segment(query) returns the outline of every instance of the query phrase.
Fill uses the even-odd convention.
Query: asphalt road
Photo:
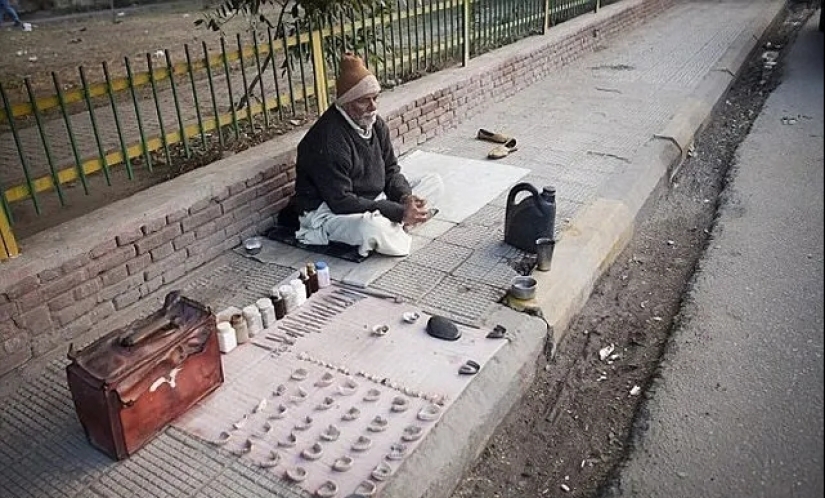
[[[685,497],[819,497],[823,495],[823,264],[823,34],[817,30],[818,13],[804,26],[786,61],[783,83],[770,97],[739,152],[708,249],[697,272],[680,321],[639,421],[639,436],[619,478],[619,496],[680,498]]]

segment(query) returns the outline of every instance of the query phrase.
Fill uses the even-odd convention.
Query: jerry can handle
[[[523,183],[516,184],[510,191],[508,195],[507,202],[507,214],[510,214],[509,208],[514,202],[516,195],[523,191],[529,191],[533,195],[534,199],[538,197],[539,193],[537,189],[531,184],[526,182],[521,182]]]

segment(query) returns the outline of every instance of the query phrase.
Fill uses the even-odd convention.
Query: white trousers
[[[344,215],[338,215],[332,212],[326,203],[322,203],[318,209],[304,214],[299,218],[300,226],[295,238],[302,243],[313,245],[327,245],[331,241],[342,242],[359,248],[359,255],[366,257],[371,251],[390,256],[405,256],[410,253],[412,240],[410,235],[404,230],[402,224],[393,222],[377,211]],[[436,208],[443,192],[443,182],[439,174],[429,174],[416,178],[408,178],[413,194],[426,199],[428,208]],[[380,194],[377,199],[385,198],[385,194]]]

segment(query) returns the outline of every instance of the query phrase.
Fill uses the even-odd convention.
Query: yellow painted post
[[[19,249],[4,210],[0,208],[0,261],[19,256]]]
[[[468,66],[470,59],[470,0],[463,0],[463,49],[462,64],[464,67]]]
[[[550,0],[544,0],[544,20],[542,34],[546,34],[549,28],[550,12]]]
[[[600,0],[596,0],[595,3],[595,12],[598,13],[600,8]]]
[[[321,29],[312,30],[311,39],[311,45],[313,57],[313,65],[315,88],[315,92],[319,114],[323,113],[329,106],[327,91],[328,87],[326,72],[326,61],[324,56],[323,41]]]

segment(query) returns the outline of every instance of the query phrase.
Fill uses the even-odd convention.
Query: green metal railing
[[[116,76],[102,63],[103,81],[87,82],[87,68],[78,67],[80,89],[64,91],[58,76],[52,72],[53,95],[37,97],[28,78],[23,80],[27,100],[13,103],[0,84],[0,132],[6,135],[4,143],[13,143],[17,153],[0,156],[0,261],[19,254],[13,231],[17,213],[27,209],[39,217],[70,205],[79,191],[84,195],[129,180],[172,175],[181,164],[286,128],[292,121],[310,119],[327,108],[335,83],[327,74],[338,74],[338,55],[348,50],[358,53],[383,84],[390,87],[445,67],[468,62],[469,58],[528,36],[544,33],[548,27],[598,8],[598,0],[427,0],[416,5],[396,0],[394,8],[379,12],[350,10],[343,18],[325,20],[320,26],[306,25],[238,36],[233,40],[221,39],[219,47],[184,47],[185,60],[173,61],[168,50],[133,60],[125,58],[125,75]]]

